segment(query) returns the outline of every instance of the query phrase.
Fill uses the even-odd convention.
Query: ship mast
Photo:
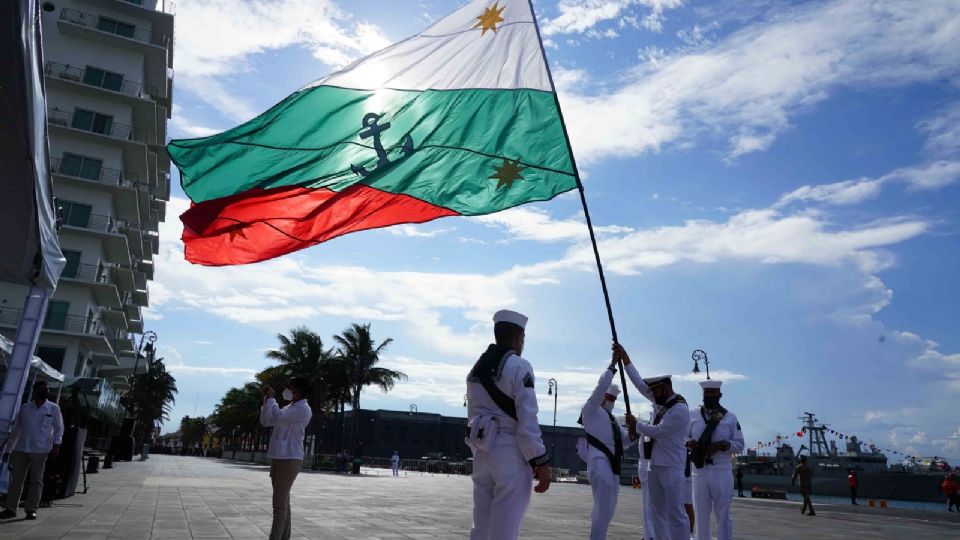
[[[808,432],[809,449],[812,456],[821,457],[829,456],[829,451],[825,435],[826,425],[817,426],[817,421],[813,413],[808,412],[804,412],[805,416],[800,418],[805,421],[804,429]]]

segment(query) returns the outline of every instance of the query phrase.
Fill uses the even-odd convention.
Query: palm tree
[[[352,400],[353,417],[351,425],[351,435],[350,439],[356,446],[357,440],[358,418],[360,407],[360,394],[365,386],[378,386],[384,393],[390,391],[398,381],[406,380],[407,376],[401,372],[377,366],[380,354],[393,342],[392,338],[388,338],[378,345],[373,340],[370,330],[370,324],[363,325],[354,323],[340,335],[332,336],[338,345],[337,352],[348,373]]]
[[[237,439],[257,433],[260,427],[259,420],[261,393],[260,385],[251,382],[240,388],[231,388],[220,401],[209,418],[210,422],[218,427],[224,435],[229,434],[233,441],[234,448],[236,448]]]
[[[166,369],[162,358],[150,363],[147,373],[135,376],[133,387],[125,397],[124,404],[134,414],[138,428],[135,435],[138,442],[145,440],[158,422],[162,425],[165,421],[169,421],[169,414],[175,401],[175,396],[178,392],[175,378]]]
[[[308,402],[314,410],[322,410],[329,397],[320,393],[324,388],[324,374],[334,354],[332,349],[325,348],[321,337],[304,326],[300,326],[291,330],[289,337],[282,334],[277,335],[281,347],[266,352],[266,357],[278,361],[279,365],[270,367],[258,373],[257,378],[263,383],[277,386],[284,381],[299,377],[307,379],[314,387],[314,393],[308,397]]]

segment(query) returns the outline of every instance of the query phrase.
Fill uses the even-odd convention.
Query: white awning
[[[53,368],[34,355],[31,361],[31,371],[37,371],[38,377],[54,381],[63,382],[65,378],[64,374]],[[0,368],[6,370],[7,366],[7,358],[12,354],[13,342],[0,334]]]

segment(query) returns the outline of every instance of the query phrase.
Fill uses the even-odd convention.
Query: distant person
[[[745,497],[743,490],[743,478],[744,474],[743,471],[743,467],[738,467],[736,470],[736,479],[738,494],[739,497]]]
[[[812,493],[812,480],[813,470],[807,463],[807,456],[800,456],[800,463],[795,469],[791,481],[791,485],[795,485],[797,479],[799,478],[800,482],[800,490],[803,501],[801,513],[811,516],[815,516],[812,502],[810,498]],[[809,508],[809,514],[806,513]]]
[[[958,492],[958,483],[955,475],[953,473],[946,475],[941,485],[941,492],[947,497],[948,507],[948,511],[952,512],[955,506],[960,513],[960,492]]]
[[[55,459],[58,454],[64,430],[63,418],[58,405],[48,401],[49,389],[45,381],[37,381],[33,388],[32,400],[23,404],[17,414],[3,452],[3,462],[9,462],[12,470],[5,503],[5,509],[0,514],[2,520],[11,519],[17,517],[17,510],[28,471],[32,477],[25,507],[27,520],[35,520],[43,489],[44,471],[48,457]]]
[[[858,489],[858,479],[856,471],[850,469],[848,476],[848,481],[850,492],[851,501],[852,505],[858,505],[857,499]]]
[[[281,409],[276,402],[274,389],[266,385],[263,390],[264,402],[261,409],[260,422],[264,427],[273,427],[266,456],[271,460],[270,475],[273,491],[272,503],[273,509],[273,520],[269,540],[288,540],[291,534],[290,493],[293,484],[303,464],[305,429],[311,418],[312,412],[305,397],[311,392],[309,383],[304,378],[294,378],[282,392],[282,397],[290,403]]]
[[[508,310],[500,310],[493,316],[495,344],[491,344],[475,363],[467,378],[468,411],[468,436],[466,441],[473,454],[473,525],[470,535],[471,540],[509,540],[517,538],[522,520],[531,500],[532,492],[545,493],[551,484],[550,458],[545,449],[537,417],[538,408],[533,368],[527,360],[521,357],[524,347],[527,316]],[[536,488],[531,486],[531,477],[537,480]]]
[[[580,423],[584,426],[585,438],[578,442],[578,454],[586,461],[589,481],[593,498],[593,506],[591,516],[590,540],[602,540],[606,538],[608,529],[616,510],[620,485],[621,465],[625,449],[638,439],[635,429],[635,420],[631,415],[627,415],[627,423],[632,427],[628,430],[623,428],[612,413],[621,390],[618,385],[612,383],[616,370],[616,363],[614,359],[601,376],[594,390],[581,409]]]
[[[391,458],[391,464],[392,472],[393,476],[398,476],[399,467],[400,463],[400,457],[397,450],[395,450]]]

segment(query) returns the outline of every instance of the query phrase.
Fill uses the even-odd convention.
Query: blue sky
[[[960,457],[960,426],[954,413],[960,394],[960,339],[957,330],[960,167],[960,17],[953,2],[764,2],[701,2],[677,0],[542,0],[534,1],[600,241],[620,337],[643,374],[680,374],[679,392],[699,398],[689,354],[698,348],[708,351],[713,372],[726,379],[724,403],[739,415],[749,445],[798,430],[802,411],[814,411],[835,429],[911,455]],[[490,314],[503,307],[530,315],[526,355],[538,372],[542,423],[553,420],[545,380],[560,381],[559,424],[571,425],[609,357],[610,332],[578,199],[575,194],[481,218],[457,218],[350,235],[287,257],[251,266],[212,269],[183,262],[178,216],[188,202],[176,187],[161,234],[161,249],[148,318],[181,389],[170,428],[185,414],[209,414],[223,393],[269,364],[262,353],[276,344],[275,334],[303,324],[328,337],[355,322],[371,322],[375,337],[395,339],[382,363],[406,372],[411,379],[387,395],[374,390],[363,394],[363,407],[407,409],[462,415],[465,373],[491,337]],[[463,3],[456,0],[279,0],[259,2],[200,0],[178,4],[172,137],[202,136],[237,125],[331,70],[417,32]]]

